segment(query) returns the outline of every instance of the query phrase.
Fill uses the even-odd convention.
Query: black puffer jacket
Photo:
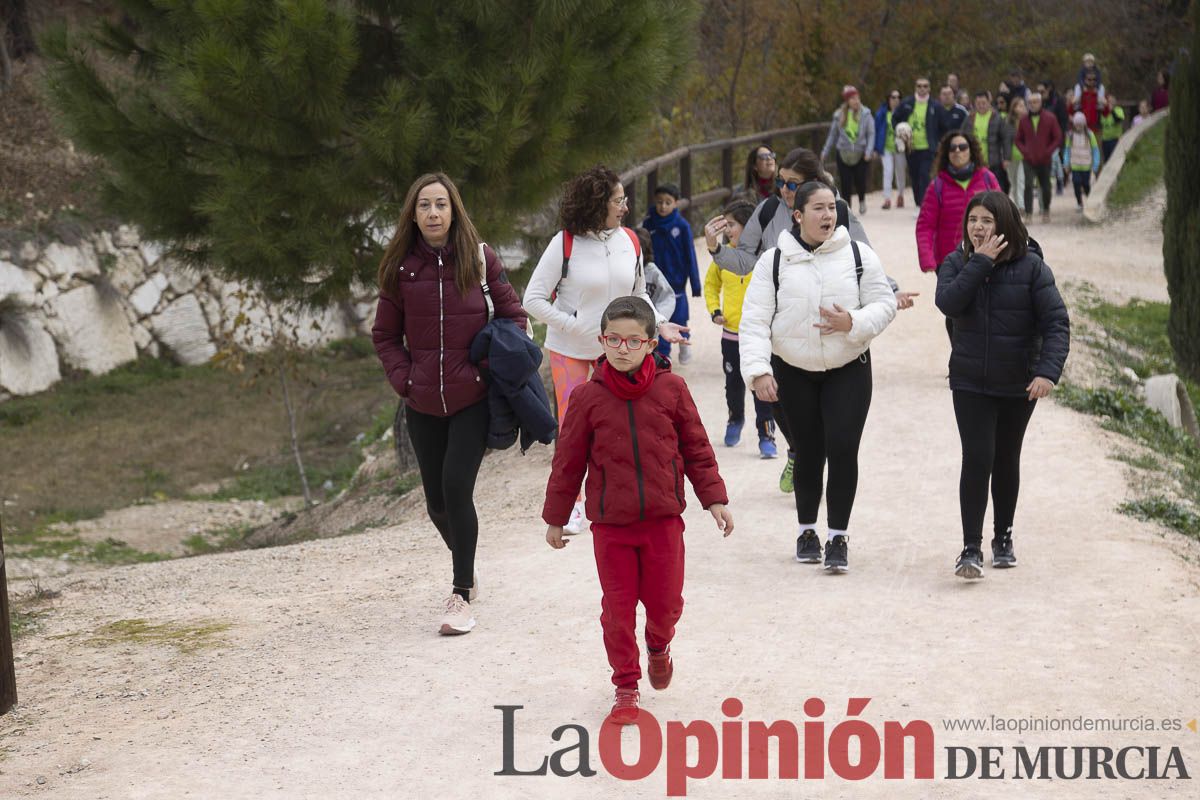
[[[1026,387],[1034,377],[1043,377],[1057,384],[1069,350],[1069,317],[1049,267],[1042,260],[1040,247],[1031,239],[1028,253],[1017,261],[997,263],[975,252],[967,259],[963,245],[950,254],[939,266],[935,304],[952,322],[952,350],[949,364],[950,388],[996,396],[1014,397],[1027,395]]]

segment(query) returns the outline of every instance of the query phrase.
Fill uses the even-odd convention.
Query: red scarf
[[[774,176],[766,178],[757,177],[757,189],[759,196],[764,199],[770,196],[775,191],[775,181]]]
[[[603,384],[618,398],[625,401],[637,399],[650,390],[657,372],[656,357],[652,352],[644,360],[640,368],[632,374],[625,373],[612,366],[607,360],[601,357],[598,367]]]

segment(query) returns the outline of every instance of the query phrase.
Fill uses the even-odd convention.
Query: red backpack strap
[[[622,227],[622,228],[632,241],[634,248],[636,257],[640,262],[641,256],[640,240],[635,231],[628,227]]]
[[[566,277],[570,258],[573,248],[573,234],[565,228],[562,232],[562,265],[560,283]]]

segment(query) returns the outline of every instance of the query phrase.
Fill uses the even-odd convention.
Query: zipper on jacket
[[[982,385],[985,390],[987,387],[987,381],[988,363],[990,355],[990,276],[985,278],[984,285],[984,353],[982,379]]]
[[[439,393],[443,409],[443,413],[448,415],[448,411],[444,389],[444,301],[443,266],[442,249],[438,250],[438,277],[439,299]]]
[[[672,460],[673,477],[675,493],[681,509],[684,507],[684,500],[680,485],[680,479],[678,467],[675,459]]]
[[[627,400],[632,446],[634,458],[639,498],[639,520],[645,520],[645,493],[643,473],[640,459],[634,410],[631,400]]]
[[[602,483],[599,504],[600,518],[603,519],[605,514],[606,475],[606,471],[601,468],[601,475]]]

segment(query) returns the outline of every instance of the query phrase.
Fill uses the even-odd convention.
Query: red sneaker
[[[661,653],[648,652],[648,675],[651,686],[656,690],[662,690],[668,687],[673,675],[673,664],[669,646]]]
[[[615,724],[622,725],[627,725],[636,723],[639,711],[639,705],[640,695],[637,689],[618,687],[615,692],[615,701],[608,719]]]

